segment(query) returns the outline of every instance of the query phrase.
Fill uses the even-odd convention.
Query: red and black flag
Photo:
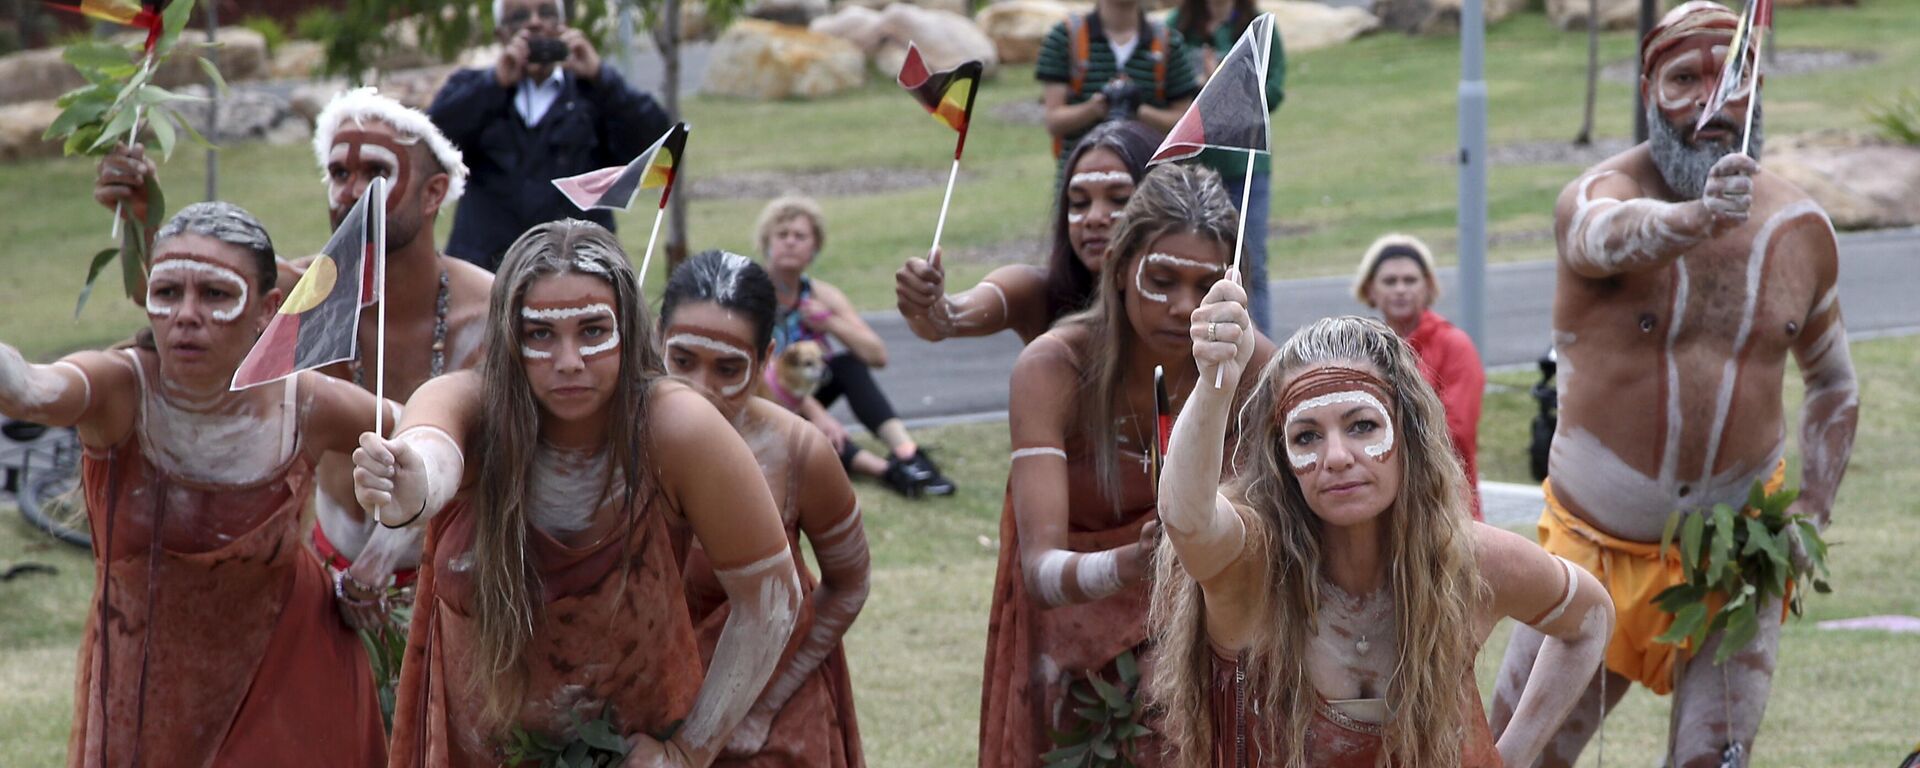
[[[1252,21],[1149,161],[1149,165],[1190,158],[1209,147],[1269,152],[1269,116],[1265,85],[1273,33],[1273,16],[1263,13]]]
[[[1152,445],[1148,447],[1151,467],[1150,477],[1155,489],[1156,497],[1159,484],[1160,473],[1169,444],[1174,420],[1166,387],[1163,368],[1155,365],[1154,376],[1154,428],[1155,434]]]
[[[74,13],[90,18],[116,24],[148,30],[147,48],[151,48],[160,33],[162,26],[160,11],[165,4],[165,0],[40,0],[44,6],[57,10]]]
[[[676,123],[653,145],[626,165],[610,167],[567,178],[555,179],[552,183],[579,209],[629,210],[639,191],[643,189],[659,188],[663,190],[659,202],[659,208],[666,208],[676,177],[676,167],[683,153],[688,131],[686,123]]]
[[[957,161],[961,156],[969,127],[975,97],[984,69],[982,61],[970,60],[946,71],[932,72],[915,45],[910,41],[905,60],[897,77],[898,84],[909,91],[914,97],[936,120],[959,133],[954,156]]]
[[[357,331],[360,309],[378,299],[376,270],[384,255],[385,179],[376,179],[334,232],[321,254],[315,257],[289,293],[259,339],[236,370],[231,389],[239,390],[278,380],[303,371],[353,359],[357,353]]]

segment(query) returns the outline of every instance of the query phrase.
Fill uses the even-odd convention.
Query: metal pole
[[[207,132],[204,134],[209,142],[218,142],[218,110],[220,103],[220,93],[217,85],[210,76],[208,84],[209,92]],[[210,201],[218,200],[218,168],[217,153],[213,146],[209,146],[206,151],[206,161],[205,200]],[[211,0],[205,5],[206,13],[208,40],[208,55],[210,61],[218,62],[217,35],[218,21],[217,8],[220,0]]]
[[[1634,140],[1636,144],[1646,142],[1649,136],[1645,107],[1640,87],[1641,79],[1644,73],[1640,72],[1641,52],[1637,41],[1633,65],[1634,76],[1633,81],[1634,104],[1633,111]],[[1638,18],[1638,41],[1643,41],[1656,23],[1656,15],[1659,9],[1660,0],[1641,0]]]
[[[1484,15],[1480,0],[1467,0],[1461,4],[1461,77],[1458,96],[1459,157],[1458,230],[1461,300],[1457,320],[1478,348],[1485,349],[1485,265],[1487,206],[1486,132],[1488,91],[1484,78]]]

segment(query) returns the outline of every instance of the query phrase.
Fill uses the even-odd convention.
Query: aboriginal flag
[[[320,255],[315,257],[281,304],[280,309],[235,373],[231,389],[240,390],[288,377],[295,373],[353,359],[357,353],[357,327],[361,308],[377,299],[377,268],[384,260],[386,182],[377,178],[335,231]]]
[[[164,4],[158,0],[42,0],[43,5],[56,9],[79,14],[91,18],[121,25],[155,29],[160,23],[158,10]]]
[[[1149,161],[1149,165],[1189,158],[1210,147],[1269,152],[1269,129],[1265,85],[1273,32],[1273,16],[1263,13],[1252,21]]]
[[[1772,0],[1749,0],[1727,49],[1725,62],[1705,109],[1700,113],[1695,130],[1700,130],[1729,103],[1757,92],[1759,67],[1765,33],[1772,23]]]
[[[914,43],[909,42],[905,60],[897,77],[898,84],[909,91],[920,104],[937,120],[959,133],[954,156],[956,160],[960,158],[968,130],[975,96],[984,68],[982,62],[975,60],[965,62],[951,69],[932,73]]]
[[[662,188],[659,208],[666,208],[677,175],[676,170],[679,159],[683,154],[688,131],[686,123],[677,123],[651,147],[626,165],[610,167],[567,178],[555,179],[552,183],[579,209],[629,210],[640,189]]]
[[[1150,459],[1150,479],[1155,489],[1156,497],[1159,484],[1160,473],[1169,444],[1174,418],[1170,405],[1166,387],[1163,368],[1156,365],[1154,373],[1155,400],[1154,423],[1155,436],[1152,443],[1148,448]]]

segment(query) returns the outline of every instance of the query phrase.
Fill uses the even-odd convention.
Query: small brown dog
[[[827,373],[826,350],[819,342],[812,340],[800,340],[789,345],[777,357],[774,365],[767,368],[761,383],[760,394],[791,409],[797,409],[804,399],[813,395],[825,380]]]

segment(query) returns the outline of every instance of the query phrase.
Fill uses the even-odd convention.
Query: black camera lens
[[[568,50],[566,44],[557,38],[533,38],[528,41],[529,45],[528,63],[550,63],[564,61],[568,56]]]

